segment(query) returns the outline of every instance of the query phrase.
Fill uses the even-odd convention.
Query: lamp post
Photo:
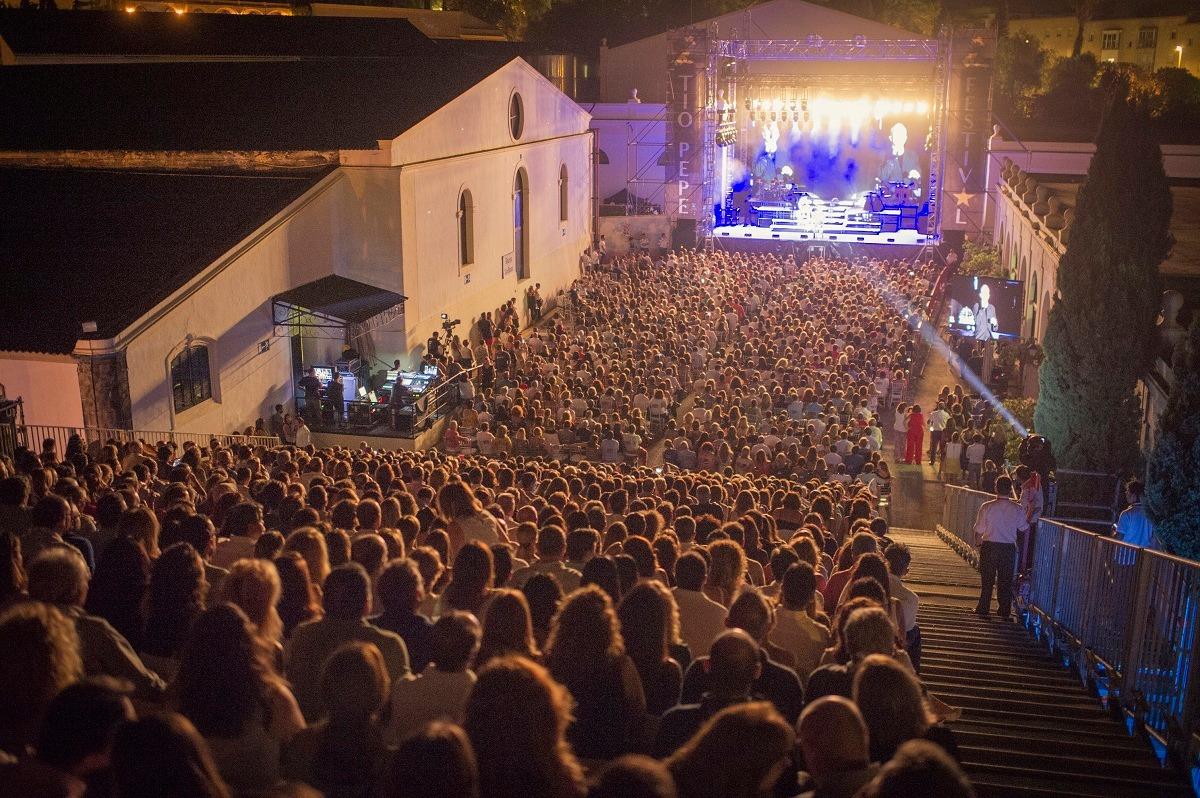
[[[1183,50],[1183,45],[1176,45],[1174,48],[1177,58],[1177,68],[1181,67],[1182,54]]]

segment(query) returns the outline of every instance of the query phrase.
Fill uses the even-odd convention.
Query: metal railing
[[[191,442],[206,448],[215,440],[222,448],[234,445],[264,446],[271,447],[280,445],[279,438],[272,436],[255,436],[197,433],[174,431],[159,431],[37,425],[24,425],[20,429],[24,445],[33,452],[41,452],[45,440],[55,440],[60,457],[64,452],[71,437],[78,435],[86,448],[91,443],[105,444],[111,441],[122,443],[138,440],[153,445],[162,442],[184,443]]]
[[[1035,568],[1028,602],[1033,626],[1072,658],[1082,677],[1116,699],[1123,711],[1148,733],[1157,739],[1180,764],[1190,764],[1200,748],[1196,736],[1200,695],[1200,674],[1196,673],[1197,629],[1200,618],[1200,563],[1127,544],[1113,538],[1051,521],[1041,520],[1035,542]]]
[[[1020,598],[1028,627],[1077,670],[1079,677],[1159,743],[1169,758],[1177,765],[1191,768],[1200,752],[1200,674],[1197,648],[1200,638],[1200,563],[1121,542],[1113,537],[1042,518],[1035,533],[1027,589]],[[947,486],[940,535],[961,552],[971,548],[973,518],[988,494],[956,486]]]
[[[995,497],[986,493],[961,486],[945,484],[943,494],[944,498],[942,523],[939,534],[954,550],[974,567],[978,567],[977,554],[974,545],[973,525],[980,506]]]

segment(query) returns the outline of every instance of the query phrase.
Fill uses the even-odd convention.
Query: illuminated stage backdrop
[[[703,174],[703,212],[698,212],[697,238],[744,238],[797,241],[928,244],[940,241],[950,54],[949,39],[875,40],[826,40],[813,36],[803,40],[692,40],[692,46],[705,49],[707,58],[689,57],[689,66],[705,61],[704,76],[690,81],[701,93],[703,123],[689,130],[701,135],[699,169],[694,160],[688,167],[689,175]],[[677,125],[677,144],[687,141]]]

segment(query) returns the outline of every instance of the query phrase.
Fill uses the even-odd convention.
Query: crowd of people
[[[814,259],[798,262],[793,256],[683,250],[656,261],[646,254],[597,263],[569,290],[568,313],[522,336],[515,311],[501,315],[499,326],[488,313],[477,321],[465,340],[454,339],[442,360],[450,372],[478,367],[464,383],[464,408],[445,432],[443,448],[498,457],[512,454],[646,464],[649,443],[665,439],[663,461],[676,467],[806,479],[845,481],[877,473],[885,442],[880,419],[906,390],[917,345],[916,324],[932,283],[934,265],[898,261]]]
[[[476,367],[444,451],[411,452],[316,446],[81,441],[0,462],[0,794],[28,796],[310,796],[726,798],[973,795],[946,722],[959,714],[922,686],[918,596],[904,584],[912,552],[889,537],[880,412],[907,377],[915,346],[905,308],[928,289],[928,267],[684,252],[656,264],[646,256],[596,264],[572,290],[572,314],[522,337],[513,307],[484,322],[478,342],[452,340],[443,357],[450,370]],[[667,471],[646,466],[647,445],[665,437]]]

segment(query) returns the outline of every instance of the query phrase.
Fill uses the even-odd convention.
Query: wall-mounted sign
[[[511,252],[502,255],[502,267],[501,274],[502,280],[515,272],[515,254]]]

